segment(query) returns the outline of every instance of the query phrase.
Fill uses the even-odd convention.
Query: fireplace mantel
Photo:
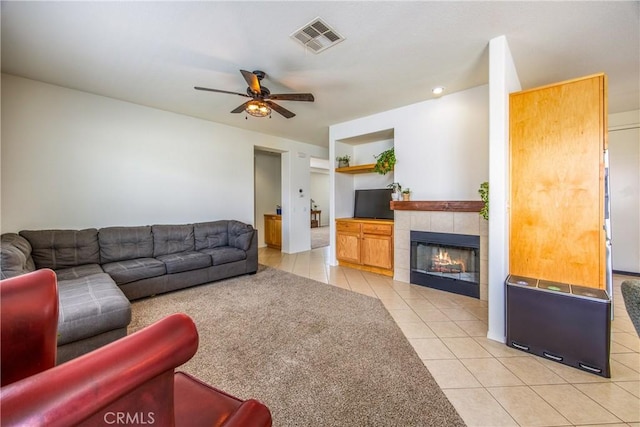
[[[390,201],[391,210],[428,211],[464,212],[480,212],[485,203],[481,201]]]

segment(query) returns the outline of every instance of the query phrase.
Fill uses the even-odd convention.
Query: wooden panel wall
[[[599,288],[605,288],[604,202],[604,177],[603,150],[606,144],[606,76],[600,74],[510,95],[510,274]]]

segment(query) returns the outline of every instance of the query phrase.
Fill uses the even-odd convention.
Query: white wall
[[[406,125],[395,129],[395,145],[398,162],[395,172],[395,181],[412,190],[412,200],[479,200],[478,188],[483,181],[487,181],[489,176],[488,149],[489,127],[489,87],[485,85],[428,101],[405,112]]]
[[[351,164],[374,163],[375,159],[368,156],[360,157],[358,151],[367,149],[357,145],[351,146],[343,140],[361,135],[366,135],[393,129],[394,141],[382,141],[381,144],[394,145],[397,162],[393,174],[383,177],[372,174],[367,177],[356,177],[331,171],[330,184],[334,194],[331,218],[353,216],[353,191],[356,185],[363,185],[359,188],[381,188],[392,182],[398,182],[404,187],[411,187],[412,200],[479,200],[478,189],[481,182],[489,180],[489,115],[489,89],[487,85],[478,87],[355,120],[338,124],[330,127],[330,149],[329,158],[333,159],[338,155],[354,153]],[[335,230],[331,229],[331,263],[335,265]],[[364,184],[362,180],[379,180],[379,182]],[[378,153],[385,149],[377,146]]]
[[[614,270],[623,272],[640,273],[640,110],[609,115],[610,188],[612,241],[612,261]]]
[[[412,198],[416,200],[480,200],[477,191],[481,182],[488,180],[488,141],[489,129],[488,100],[488,85],[478,87],[355,120],[335,125],[330,128],[330,142],[387,129],[393,129],[395,153],[397,161],[394,173],[394,181],[412,189]],[[371,156],[364,156],[363,163],[374,163],[375,159]],[[364,148],[358,144],[354,152]],[[359,162],[351,160],[352,165]]]
[[[502,342],[506,342],[505,295],[504,282],[509,272],[509,224],[508,219],[509,197],[509,94],[520,90],[521,86],[505,35],[491,39],[489,44],[490,56],[490,127],[489,160],[490,169],[489,182],[489,244],[488,309],[488,338]]]
[[[32,228],[73,228],[164,223],[181,223],[231,218],[254,224],[254,145],[327,158],[327,149],[232,127],[4,74],[2,78],[1,226],[3,232]],[[304,162],[296,165],[295,174],[283,170],[282,175],[304,175]],[[291,211],[290,217],[308,222],[308,213]],[[299,246],[295,239],[306,240],[293,230],[288,233],[294,247]],[[306,180],[309,175],[307,158]]]

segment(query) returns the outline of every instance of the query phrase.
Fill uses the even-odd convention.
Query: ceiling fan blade
[[[273,94],[269,95],[268,99],[273,100],[298,101],[303,101],[314,102],[314,96],[310,93],[293,93],[291,94]]]
[[[250,97],[246,94],[235,92],[221,90],[208,88],[202,87],[197,87],[197,86],[193,88],[197,90],[216,92],[221,93],[232,94],[241,96],[246,97]]]
[[[254,93],[260,94],[261,93],[261,89],[258,77],[253,73],[245,70],[240,70],[240,71],[251,89]]]
[[[248,103],[252,101],[247,101],[230,112],[233,113],[240,113],[244,111],[245,111],[246,108]]]
[[[283,116],[288,119],[294,117],[295,115],[294,113],[271,101],[267,100],[265,100],[266,105],[267,104],[274,110]]]

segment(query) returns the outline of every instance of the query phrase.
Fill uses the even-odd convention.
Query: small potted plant
[[[384,175],[393,170],[396,161],[394,149],[393,147],[375,156],[376,162],[374,167],[374,171],[380,174]]]
[[[345,167],[349,167],[350,156],[348,155],[343,155],[345,156],[340,156],[336,157],[336,161],[338,162],[338,167],[340,168]]]
[[[411,194],[410,188],[404,188],[406,189],[402,190],[402,197],[404,201],[409,201],[410,199],[410,192]]]
[[[487,221],[489,218],[489,182],[482,182],[478,191],[480,195],[481,199],[484,203],[484,205],[478,214]]]
[[[401,199],[401,195],[402,189],[401,185],[397,182],[393,182],[393,183],[387,185],[387,188],[391,188],[392,190],[392,200],[397,201]]]

